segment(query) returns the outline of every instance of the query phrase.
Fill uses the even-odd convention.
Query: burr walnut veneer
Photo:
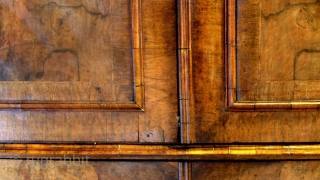
[[[0,6],[0,179],[260,179],[314,179],[319,176],[320,144],[320,92],[320,48],[320,1],[316,0],[72,0],[1,0]],[[62,158],[70,160],[68,165],[57,166],[56,161]],[[73,164],[78,160],[81,164]]]

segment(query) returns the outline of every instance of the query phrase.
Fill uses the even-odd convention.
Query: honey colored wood
[[[77,112],[68,110],[69,103],[59,105],[47,103],[51,107],[56,107],[50,111],[29,111],[33,107],[26,103],[11,104],[24,111],[10,111],[4,110],[0,112],[0,139],[4,144],[0,144],[0,158],[9,160],[1,160],[2,166],[12,167],[6,172],[1,172],[5,177],[30,178],[34,177],[47,179],[56,176],[49,174],[53,171],[63,174],[62,178],[80,178],[77,174],[82,174],[90,179],[210,179],[220,177],[232,178],[236,176],[246,179],[252,177],[291,177],[303,171],[309,177],[316,177],[317,164],[320,159],[320,148],[318,135],[320,124],[316,91],[311,88],[317,88],[317,50],[302,49],[296,52],[294,67],[303,66],[293,71],[280,71],[266,76],[286,79],[275,80],[266,79],[255,72],[257,67],[268,67],[274,60],[268,59],[260,66],[256,66],[257,53],[262,53],[261,58],[266,58],[270,52],[265,47],[276,39],[268,39],[267,28],[263,28],[263,33],[257,33],[258,28],[268,25],[273,32],[279,32],[267,22],[258,21],[262,13],[276,19],[277,13],[281,11],[279,22],[292,18],[295,14],[289,15],[293,9],[302,8],[297,13],[296,23],[304,31],[314,30],[317,26],[312,22],[317,19],[313,12],[317,12],[316,6],[318,2],[308,1],[243,1],[161,0],[141,0],[140,3],[131,4],[134,12],[133,24],[141,23],[126,34],[141,36],[132,42],[133,37],[112,36],[131,43],[131,51],[141,69],[132,69],[130,77],[140,83],[132,84],[138,95],[129,102],[116,101],[118,107],[136,104],[137,108],[144,106],[144,111],[136,112],[101,112],[98,104],[91,104],[90,108],[84,109],[81,102],[76,107]],[[47,170],[41,169],[40,161],[33,165],[28,164],[30,157],[43,158],[76,157],[93,160],[90,167],[80,168],[75,165]],[[122,62],[120,57],[131,57],[116,51],[114,55],[121,70],[133,68],[132,63]],[[256,99],[250,99],[252,94],[247,90],[253,80],[267,82],[265,86],[260,84],[256,86]],[[130,2],[138,2],[122,0],[116,12],[122,11]],[[292,99],[283,92],[290,92],[293,84],[296,97]],[[126,15],[120,13],[116,23],[121,23]],[[288,160],[315,160],[300,164]],[[124,98],[123,88],[114,97]],[[285,35],[279,42],[290,39],[283,31],[278,31]],[[241,162],[251,160],[263,160],[269,162]],[[287,79],[285,74],[295,79],[295,83]],[[100,12],[103,8],[99,4],[95,6]],[[56,58],[62,55],[58,53],[50,58]],[[103,1],[104,5],[116,1]],[[309,86],[303,91],[297,91],[305,86]],[[261,49],[258,42],[265,42]],[[106,108],[114,104],[105,103]],[[226,111],[226,107],[231,107],[232,111]],[[68,55],[73,62],[71,51]],[[139,70],[142,74],[133,74]],[[287,85],[281,81],[290,81]],[[284,171],[279,176],[279,169]],[[145,101],[141,99],[145,93]],[[159,160],[163,162],[147,162]],[[272,97],[279,98],[272,101]],[[233,25],[234,29],[227,28]],[[279,51],[273,47],[274,52]],[[279,165],[284,165],[283,170]],[[291,111],[297,109],[302,111]]]
[[[227,82],[226,74],[232,71],[227,71],[226,67],[225,50],[227,46],[225,37],[227,25],[225,22],[225,12],[231,12],[227,10],[226,1],[222,2],[211,1],[205,2],[193,0],[192,17],[192,47],[193,87],[195,107],[194,129],[196,143],[298,143],[315,143],[319,142],[318,134],[320,122],[317,107],[317,101],[305,103],[297,101],[290,102],[278,101],[243,101],[240,108],[246,112],[230,111],[226,111],[226,88]],[[259,76],[248,72],[248,74],[241,74],[240,76],[259,80]],[[250,7],[248,2],[258,3],[261,1],[241,1],[241,7]],[[273,7],[286,7],[280,4],[284,1],[272,1]],[[284,89],[284,86],[278,86],[278,94],[275,90],[275,96],[279,95],[280,90]],[[317,55],[301,55],[313,59]],[[309,83],[310,88],[317,83]],[[260,110],[253,109],[256,106],[260,106]],[[247,16],[256,17],[249,13]],[[303,109],[307,105],[309,109]],[[300,109],[294,111],[291,108]],[[269,7],[265,4],[264,8]],[[244,62],[243,67],[247,66]],[[246,12],[252,12],[248,9]],[[273,96],[271,92],[269,97]],[[287,0],[284,4],[288,4]],[[245,17],[244,13],[241,17]],[[281,106],[288,106],[282,108]]]
[[[85,158],[89,160],[94,160],[98,159],[103,160],[156,160],[179,161],[210,160],[283,160],[306,159],[310,159],[319,160],[320,156],[320,145],[316,144],[312,145],[138,145],[121,144],[99,145],[79,145],[57,144],[1,144],[0,149],[0,157],[3,159],[26,159],[34,157],[41,157],[46,158],[50,157],[54,158],[63,157],[73,157]],[[180,163],[181,178],[185,179],[189,177],[191,167],[189,163]]]
[[[181,140],[180,138],[181,143],[190,143],[194,140],[191,139],[193,132],[190,131],[193,124],[192,122],[193,116],[193,101],[192,82],[193,84],[192,77],[192,61],[191,54],[192,50],[191,45],[191,0],[179,0],[178,3],[178,54],[179,70],[178,68],[179,74],[179,89],[180,111],[180,124]]]
[[[6,160],[1,160],[0,163],[1,168],[0,173],[2,179],[46,179],[50,180],[63,179],[84,179],[88,180],[115,179],[164,179],[162,180],[171,179],[178,179],[177,170],[177,162],[143,162],[145,163],[131,161],[127,162],[119,162],[111,161],[107,162],[99,161],[77,161],[71,162],[67,160],[66,162],[62,161],[56,161],[29,159],[31,160],[18,160],[14,161]]]
[[[178,56],[179,88],[179,105],[180,111],[179,116],[180,134],[180,143],[185,144],[189,144],[195,140],[190,138],[194,137],[191,126],[193,126],[192,121],[194,117],[193,106],[192,78],[192,63],[191,53],[192,49],[191,40],[191,0],[178,0],[177,3],[177,10],[178,18],[177,16],[178,28]],[[191,162],[179,162],[179,180],[187,180],[192,179]]]
[[[277,179],[281,180],[294,179],[318,179],[319,175],[319,161],[275,161],[269,162],[261,161],[257,162],[253,161],[254,162],[197,162],[193,163],[194,171],[193,179],[201,180],[212,179]]]
[[[108,94],[119,99],[114,102],[103,100],[98,104],[87,102],[73,102],[60,104],[53,102],[45,102],[40,111],[35,111],[35,106],[26,102],[15,102],[10,109],[1,109],[0,114],[0,141],[18,141],[23,143],[36,142],[40,143],[53,142],[92,142],[153,143],[173,143],[178,142],[178,123],[177,119],[178,113],[177,62],[176,41],[176,6],[174,0],[156,1],[135,1],[123,0],[119,1],[107,0],[97,4],[85,0],[80,2],[72,1],[56,1],[58,5],[65,3],[76,6],[82,3],[92,10],[98,12],[108,10],[105,5],[111,3],[110,7],[114,7],[113,15],[115,14],[113,26],[120,29],[110,30],[116,47],[112,56],[106,63],[114,62],[117,68],[114,73],[118,72],[121,74],[114,74],[114,81],[130,83],[130,87],[125,85],[118,89],[119,94]],[[141,71],[144,75],[134,76],[133,71],[132,50],[138,56],[140,52],[140,59],[141,69],[135,71]],[[133,36],[131,24],[132,18],[131,12],[135,9],[141,12],[136,12],[135,22],[140,22],[140,26],[134,29],[134,33],[141,36],[133,47]],[[137,85],[136,92],[140,92],[141,96],[136,96],[136,106],[134,102],[133,89]],[[98,91],[94,89],[91,97],[100,100]],[[96,71],[98,77],[91,77],[102,79],[106,77],[98,71],[101,67]],[[37,84],[43,82],[23,81],[27,87],[32,83]],[[128,87],[132,89],[130,98],[125,97]],[[113,112],[102,111],[99,107],[104,108],[113,108]],[[78,86],[77,88],[85,90],[91,86]],[[128,49],[119,49],[124,44],[128,44]],[[77,84],[73,82],[56,82],[63,84]],[[33,1],[27,5],[45,2]],[[75,11],[83,12],[83,8],[79,7]],[[133,84],[134,78],[138,79],[136,85]],[[95,45],[91,50],[100,48]],[[59,9],[52,3],[52,8]],[[140,4],[130,4],[133,2],[140,2]],[[101,91],[109,88],[101,87]],[[72,111],[69,106],[75,106]],[[140,111],[143,105],[145,111]],[[46,97],[49,101],[51,96],[46,96]],[[71,11],[73,8],[64,8]],[[94,20],[88,19],[88,23]],[[101,32],[97,31],[93,36]],[[12,83],[0,81],[2,83]],[[79,94],[74,94],[77,98]],[[145,93],[144,100],[142,98]]]
[[[317,91],[318,81],[317,76],[318,72],[317,65],[317,41],[312,41],[315,37],[318,28],[317,1],[286,2],[252,1],[239,2],[236,7],[236,1],[226,1],[227,10],[226,23],[226,68],[227,80],[226,84],[227,106],[227,110],[236,111],[263,111],[304,110],[306,109],[315,110],[319,109],[319,99]],[[280,25],[278,23],[283,21],[287,22]],[[289,41],[293,38],[294,42]]]
[[[144,95],[142,41],[141,18],[141,0],[135,0],[131,2],[122,1],[117,5],[112,1],[107,1],[94,8],[90,2],[52,2],[47,4],[37,1],[28,3],[22,0],[12,4],[8,0],[1,3],[3,41],[1,48],[1,80],[7,82],[2,82],[0,90],[3,94],[0,109],[15,109],[28,110],[39,109],[62,110],[79,109],[86,110],[139,111],[144,110]],[[59,20],[60,26],[52,23]],[[10,22],[19,22],[14,25]],[[24,21],[19,20],[22,16]],[[21,31],[25,31],[25,35]]]

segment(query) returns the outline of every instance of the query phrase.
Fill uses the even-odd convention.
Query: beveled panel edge
[[[155,160],[178,161],[227,161],[232,160],[236,161],[257,160],[320,160],[320,144],[306,145],[168,145],[146,144],[107,144],[101,145],[94,143],[90,145],[70,144],[0,144],[0,159],[24,159],[29,160],[32,158],[39,158],[57,160],[57,158],[75,157],[80,158],[86,157],[89,160],[140,160],[151,161]],[[189,165],[181,162],[180,169],[185,171],[182,173],[188,173]]]
[[[320,101],[290,101],[286,102],[280,101],[237,101],[237,80],[236,50],[237,46],[236,39],[236,0],[225,0],[225,49],[225,77],[226,81],[225,90],[225,110],[228,111],[290,111],[297,110],[295,111],[304,110],[320,110]]]
[[[39,110],[72,111],[79,111],[77,110],[86,111],[144,111],[144,100],[145,96],[144,91],[144,75],[142,49],[142,38],[141,15],[141,0],[131,0],[132,22],[132,46],[133,64],[134,83],[133,87],[134,95],[134,100],[126,102],[97,102],[95,101],[87,103],[76,102],[62,101],[45,101],[45,103],[41,101],[6,101],[0,102],[0,110]]]

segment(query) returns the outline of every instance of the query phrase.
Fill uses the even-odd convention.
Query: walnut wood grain
[[[141,18],[141,0],[117,2],[107,1],[94,8],[90,2],[66,2],[54,1],[46,4],[38,1],[26,2],[22,0],[12,3],[5,1],[1,2],[2,26],[1,30],[3,38],[1,46],[0,62],[1,80],[0,90],[3,95],[1,99],[1,109],[36,110],[79,110],[144,111],[144,93]]]
[[[299,30],[293,29],[295,46],[300,44],[296,42],[301,40],[301,46],[307,44],[297,31],[313,31],[317,29],[317,9],[318,1],[287,1],[245,0],[241,1],[165,0],[150,0],[132,4],[133,12],[133,22],[140,22],[140,26],[133,28],[132,36],[140,36],[132,45],[132,56],[137,57],[135,63],[141,65],[131,72],[139,71],[143,73],[130,74],[136,79],[135,90],[137,94],[131,103],[104,103],[105,108],[124,106],[129,111],[133,103],[136,108],[145,107],[139,112],[100,112],[101,104],[90,104],[89,108],[84,109],[81,101],[74,109],[79,112],[68,112],[68,103],[60,105],[46,102],[52,111],[27,111],[34,108],[27,101],[10,104],[24,111],[0,111],[0,135],[2,144],[0,144],[0,158],[12,160],[0,160],[0,166],[10,166],[0,170],[3,177],[29,178],[34,177],[48,179],[55,176],[49,173],[54,171],[62,174],[61,178],[80,178],[79,174],[92,179],[170,179],[267,178],[316,178],[320,156],[320,148],[318,135],[320,123],[317,98],[319,94],[316,90],[318,86],[317,60],[319,55],[316,49],[301,48],[294,52],[294,61],[283,66],[285,70],[274,73],[265,73],[262,78],[258,67],[268,67],[275,61],[268,57],[271,51],[284,58],[279,49],[273,47],[269,51],[267,47],[273,44],[288,44],[291,37],[275,28],[296,26],[289,23],[277,26],[270,24],[272,18],[279,21],[295,19]],[[33,166],[27,163],[31,157],[53,158],[66,157],[90,158],[90,167],[84,168],[74,166],[58,168],[52,167],[50,171],[41,169],[40,161]],[[268,39],[266,25],[273,31],[283,35],[283,39],[279,38]],[[68,51],[67,55],[71,60],[70,70],[74,68],[73,53]],[[283,62],[275,62],[276,67],[281,67]],[[293,55],[290,49],[285,51],[289,56]],[[258,62],[259,52],[264,62]],[[255,87],[254,93],[249,91],[251,85]],[[258,34],[260,26],[264,27],[262,33]],[[259,48],[259,42],[264,42],[263,48]],[[62,55],[58,53],[53,58],[57,59]],[[55,74],[57,69],[51,69],[50,73]],[[259,23],[261,17],[267,21]],[[71,76],[66,76],[74,80],[78,78]],[[294,96],[287,94],[293,90]],[[264,83],[251,83],[258,80]],[[116,53],[117,58],[124,56]],[[309,160],[296,162],[291,160]],[[292,71],[287,67],[293,65]],[[103,6],[97,6],[100,11]],[[159,160],[163,162],[148,162]],[[122,63],[121,68],[127,67]],[[66,77],[56,76],[61,79]],[[293,78],[294,82],[287,77]]]
[[[90,180],[113,179],[121,179],[125,180],[136,179],[162,179],[160,180],[174,179],[178,179],[177,170],[177,162],[145,162],[123,161],[125,162],[113,161],[106,162],[100,161],[79,161],[79,160],[70,162],[69,160],[65,161],[56,161],[31,159],[29,160],[0,160],[0,164],[1,168],[0,173],[2,179],[45,179],[49,180],[64,179],[86,179]]]
[[[227,80],[226,84],[226,104],[227,110],[234,111],[272,111],[295,110],[319,110],[318,81],[316,74],[318,74],[316,60],[318,51],[316,47],[318,42],[313,40],[316,34],[318,27],[317,5],[318,1],[287,2],[282,4],[276,1],[273,3],[265,1],[250,1],[240,2],[236,5],[236,1],[226,1],[226,44],[225,48],[226,56],[226,76]],[[285,21],[281,26],[277,23]],[[295,42],[290,42],[293,37]]]
[[[194,0],[192,11],[192,47],[193,87],[195,107],[195,116],[194,120],[195,140],[196,143],[267,143],[277,142],[278,143],[319,142],[318,134],[319,130],[319,115],[317,102],[307,104],[309,109],[303,109],[304,104],[300,104],[299,102],[289,103],[284,102],[283,106],[290,106],[290,108],[278,108],[283,104],[270,102],[267,106],[273,108],[270,113],[268,109],[264,110],[255,111],[254,106],[251,102],[241,104],[240,108],[246,108],[244,112],[232,111],[230,112],[225,110],[227,100],[226,97],[226,72],[226,61],[225,57],[226,41],[225,37],[227,25],[225,22],[225,13],[232,12],[227,10],[228,6],[225,6],[226,1],[222,2],[210,1],[206,2],[202,1]],[[283,2],[281,1],[273,1],[274,8]],[[259,103],[257,105],[266,107],[264,103]],[[292,111],[292,106],[299,110]],[[280,85],[278,90],[283,90]],[[245,106],[252,106],[247,108]]]
[[[194,171],[193,179],[201,180],[212,179],[277,179],[281,180],[292,179],[317,179],[319,175],[319,161],[273,161],[269,162],[263,161],[254,161],[250,162],[197,162],[193,163]]]
[[[11,110],[3,109],[0,113],[0,139],[3,141],[18,141],[23,143],[36,142],[42,143],[49,142],[117,142],[152,143],[156,142],[161,143],[171,143],[178,142],[178,123],[177,119],[178,113],[177,67],[176,5],[174,0],[154,1],[131,1],[127,0],[115,1],[105,0],[98,3],[98,11],[104,11],[104,5],[110,3],[116,7],[114,11],[117,15],[114,26],[121,28],[115,30],[113,35],[115,44],[118,41],[132,45],[131,20],[131,14],[132,10],[136,9],[131,2],[139,2],[142,4],[134,4],[141,10],[140,15],[136,21],[140,21],[140,27],[137,27],[134,32],[142,35],[134,48],[129,48],[128,51],[117,48],[114,53],[115,61],[121,71],[114,70],[120,73],[114,76],[116,81],[121,82],[130,79],[130,88],[133,88],[133,65],[132,57],[122,53],[135,51],[138,56],[139,52],[139,43],[142,47],[140,57],[141,71],[144,75],[136,76],[136,78],[140,78],[139,83],[144,82],[143,86],[137,84],[136,91],[144,94],[144,102],[142,96],[136,96],[136,102],[141,102],[140,104],[144,105],[144,111],[141,110],[141,105],[135,105],[133,94],[130,98],[131,102],[126,100],[122,95],[126,94],[127,88],[119,88],[119,94],[114,94],[114,97],[125,100],[110,103],[103,100],[98,104],[86,102],[74,103],[73,104],[65,103],[59,105],[53,102],[44,102],[48,107],[42,106],[40,111],[36,111],[35,107],[25,102],[16,102]],[[96,90],[94,85],[92,95],[99,100],[98,87]],[[81,2],[71,1],[55,1],[58,3],[73,3],[78,4]],[[89,2],[85,0],[81,3],[87,3],[88,7],[95,9],[97,5],[91,6]],[[101,110],[99,106],[106,106],[103,108],[112,108],[115,110]],[[125,20],[129,25],[125,27],[120,23]],[[87,86],[75,86],[78,88],[88,89]],[[127,74],[120,74],[123,70],[130,75],[127,79]],[[25,86],[30,86],[30,82],[24,81]],[[71,84],[75,82],[59,82],[57,83]],[[102,91],[108,87],[107,85],[99,89]],[[78,109],[70,110],[71,105]],[[123,32],[128,32],[126,36],[122,36]],[[87,103],[87,107],[84,107],[83,103]],[[121,43],[116,45],[121,47]],[[104,79],[100,76],[96,78]],[[43,83],[41,82],[31,82],[34,83]],[[50,99],[47,95],[45,98]]]

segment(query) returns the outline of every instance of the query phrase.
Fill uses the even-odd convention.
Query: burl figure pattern
[[[112,57],[112,53],[111,48],[115,49],[116,43],[112,43],[112,38],[110,33],[112,16],[110,16],[109,1],[104,2],[100,0],[100,4],[95,4],[95,7],[85,0],[64,2],[66,1],[57,0],[53,2],[49,2],[40,0],[2,0],[0,3],[0,81],[95,81],[108,80],[107,76],[111,76],[109,71],[112,71],[112,61],[105,60]],[[124,26],[128,27],[129,21],[125,21]],[[130,43],[128,43],[126,48],[130,48]],[[99,77],[95,72],[100,71]],[[127,28],[127,35],[131,28]]]

